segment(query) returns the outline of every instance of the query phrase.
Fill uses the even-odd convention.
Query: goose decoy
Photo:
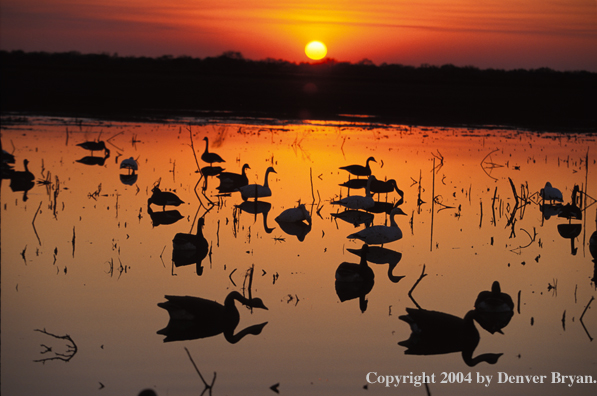
[[[163,207],[163,210],[165,210],[165,206],[169,205],[170,206],[178,206],[184,203],[177,195],[171,192],[163,192],[157,186],[152,189],[152,196],[148,200],[148,206],[152,204]]]
[[[293,223],[307,221],[308,224],[311,224],[312,222],[311,216],[304,204],[300,204],[298,207],[294,208],[287,209],[280,214],[275,219],[278,223],[283,222]]]
[[[491,291],[484,291],[480,292],[475,302],[474,307],[477,312],[475,319],[483,328],[492,334],[496,332],[502,333],[502,329],[507,326],[514,313],[514,304],[510,295],[502,292],[498,281],[494,281],[492,285]]]
[[[177,267],[194,263],[196,264],[197,275],[202,275],[203,270],[202,263],[203,259],[207,256],[209,249],[209,244],[203,234],[202,229],[204,225],[204,219],[200,218],[197,223],[197,233],[195,234],[177,233],[173,239],[173,248],[172,259]]]
[[[335,276],[336,282],[369,282],[374,280],[374,272],[368,265],[367,258],[367,254],[369,247],[366,243],[361,247],[361,253],[360,255],[361,259],[359,264],[344,262],[339,265],[336,271]]]
[[[246,185],[239,188],[241,195],[242,199],[246,201],[249,198],[254,198],[256,199],[271,196],[271,191],[268,184],[268,177],[271,172],[277,173],[272,166],[267,168],[264,179],[265,180],[263,185],[255,184]]]
[[[375,177],[371,175],[368,179],[365,192],[365,196],[349,196],[342,199],[338,201],[332,201],[331,204],[335,204],[343,206],[349,209],[353,209],[355,210],[362,209],[366,210],[374,206],[375,202],[372,197],[370,190],[370,186]]]
[[[120,163],[120,169],[127,169],[129,175],[134,174],[138,169],[138,165],[134,158],[130,157],[131,158],[125,159]]]
[[[494,365],[502,354],[483,354],[473,358],[473,353],[479,343],[480,337],[473,320],[478,313],[474,310],[469,311],[463,319],[443,312],[418,309],[406,308],[407,314],[398,318],[409,324],[411,328],[410,338],[397,344],[407,348],[404,353],[410,355],[431,355],[461,352],[464,362],[471,367],[483,362]]]
[[[24,166],[24,171],[12,171],[10,174],[10,184],[9,186],[13,192],[24,192],[23,201],[28,201],[27,192],[35,185],[34,181],[35,177],[32,172],[29,171],[28,166],[29,161],[25,158],[23,162]]]
[[[551,182],[546,182],[545,187],[540,190],[539,194],[541,198],[545,201],[550,201],[550,203],[554,203],[552,201],[563,202],[563,197],[561,192],[559,189],[552,187]]]
[[[368,227],[356,233],[351,234],[346,238],[353,239],[359,239],[368,244],[384,244],[398,240],[402,238],[402,231],[398,226],[394,218],[395,215],[405,215],[401,208],[394,208],[390,214],[390,226],[385,226],[381,225]]]
[[[238,174],[230,172],[222,172],[217,176],[220,181],[220,185],[217,190],[226,189],[226,192],[238,190],[240,187],[248,185],[248,178],[246,175],[246,169],[250,169],[250,166],[248,164],[244,164],[242,168],[241,174]]]
[[[81,143],[77,144],[77,146],[81,147],[84,149],[91,151],[92,156],[94,151],[108,150],[107,149],[104,141],[88,141]]]
[[[369,157],[366,162],[366,166],[358,165],[350,165],[338,168],[345,170],[351,174],[357,176],[357,177],[362,176],[370,176],[371,174],[371,169],[369,164],[371,161],[376,162],[376,161],[373,157]]]
[[[235,290],[227,295],[223,305],[217,302],[197,297],[185,296],[165,296],[166,302],[158,303],[159,307],[167,310],[169,315],[169,321],[166,327],[156,333],[165,336],[164,342],[188,340],[210,337],[223,333],[226,340],[230,343],[235,344],[248,334],[259,335],[267,322],[257,325],[250,326],[234,334],[235,329],[241,319],[235,303],[237,301],[251,308],[268,309],[259,298],[248,299]]]
[[[201,155],[201,159],[205,162],[210,164],[210,166],[214,163],[218,163],[225,162],[218,154],[214,153],[210,153],[208,150],[209,141],[207,137],[204,137],[205,143],[206,141],[205,149],[204,153]]]

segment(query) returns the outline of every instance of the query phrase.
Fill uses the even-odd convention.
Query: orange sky
[[[304,1],[268,0],[167,0],[0,0],[0,48],[4,50],[102,52],[137,56],[186,55],[196,57],[218,56],[226,51],[239,51],[245,58],[257,60],[272,58],[296,62],[309,61],[304,52],[304,45],[311,40],[321,40],[328,46],[328,57],[341,61],[357,62],[366,58],[377,64],[385,62],[417,66],[425,63],[435,65],[449,64],[503,69],[548,67],[558,70],[588,70],[597,72],[597,0],[381,0],[361,1],[339,0]]]

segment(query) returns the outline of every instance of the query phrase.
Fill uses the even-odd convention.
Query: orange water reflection
[[[390,127],[361,124],[312,123],[280,125],[259,125],[243,123],[192,125],[109,123],[86,121],[35,119],[32,124],[3,127],[2,147],[16,156],[16,171],[26,158],[37,180],[48,179],[48,185],[37,184],[26,194],[11,191],[7,179],[2,184],[2,394],[88,394],[102,386],[117,394],[135,394],[145,388],[154,388],[158,394],[195,394],[203,388],[182,346],[187,347],[207,380],[217,371],[216,392],[231,394],[260,394],[276,383],[292,394],[351,394],[361,390],[370,371],[387,374],[470,372],[459,354],[411,356],[397,343],[410,337],[410,328],[397,318],[416,306],[462,317],[472,308],[479,292],[490,289],[496,279],[515,302],[515,314],[502,334],[491,334],[477,325],[481,340],[474,353],[503,353],[496,365],[478,364],[473,371],[497,377],[499,371],[514,375],[589,374],[597,379],[595,346],[590,337],[597,335],[597,317],[591,304],[581,323],[580,316],[595,293],[594,264],[587,246],[595,227],[595,137],[550,135],[508,130]],[[374,284],[363,297],[340,302],[335,286],[335,271],[342,262],[359,263],[360,259],[346,249],[360,249],[363,242],[346,238],[361,228],[330,215],[342,210],[329,202],[347,196],[348,189],[338,186],[349,178],[341,166],[364,163],[372,155],[372,173],[380,180],[395,179],[405,198],[399,207],[407,214],[396,218],[404,237],[383,246],[399,257],[392,275],[405,277],[396,282],[388,277],[388,265],[368,261],[375,275]],[[249,335],[233,346],[221,336],[165,344],[157,331],[167,325],[169,315],[157,306],[168,295],[189,295],[222,302],[231,291],[247,292],[250,278],[252,296],[261,298],[269,310],[240,310],[239,329],[267,322],[260,335]],[[276,168],[268,180],[272,195],[259,204],[244,203],[238,193],[218,194],[218,179],[197,173],[206,135],[211,149],[225,159],[224,170],[239,173],[246,162],[249,183],[262,184],[267,167]],[[176,233],[195,233],[200,216],[205,220],[203,232],[210,246],[199,277],[194,265],[173,267],[172,239]],[[570,202],[575,184],[584,192],[581,220],[541,216],[537,194],[547,180],[562,190],[565,204]],[[161,189],[175,193],[185,204],[165,209],[180,212],[179,220],[155,226],[146,203],[158,181]],[[467,384],[430,384],[430,390],[448,394],[498,394],[520,389],[535,393],[536,387],[504,384],[487,387]],[[285,210],[296,207],[299,201],[309,210],[313,223],[302,238],[287,232],[274,219]],[[48,356],[39,345],[59,346],[58,341],[33,329],[71,336],[79,349],[68,365],[58,360],[41,363],[35,361]],[[102,139],[111,152],[103,166],[82,164],[75,161],[88,153],[76,143]],[[137,180],[132,186],[120,182],[119,162],[131,156],[138,162]],[[582,232],[571,240],[559,235],[558,224],[579,224]],[[389,216],[381,212],[373,215],[373,225],[389,225]],[[378,198],[396,204],[401,196],[393,191]],[[547,394],[559,394],[559,387],[548,385],[540,389]],[[516,203],[510,179],[523,205],[512,215]],[[578,394],[588,394],[595,388],[576,385]],[[368,384],[369,391],[382,388],[380,384]],[[423,271],[427,274],[408,295]],[[254,267],[253,278],[245,276]]]

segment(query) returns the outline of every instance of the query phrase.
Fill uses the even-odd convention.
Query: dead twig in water
[[[421,308],[417,302],[415,300],[412,295],[412,293],[419,283],[427,274],[425,274],[425,263],[423,266],[422,272],[420,276],[408,293],[409,298],[410,298],[417,307],[418,309],[422,309]]]
[[[211,384],[208,384],[203,377],[193,359],[188,349],[186,347],[184,348],[193,366],[204,384],[205,388],[201,394],[202,395],[207,391],[209,390],[209,394],[212,395],[212,391],[217,375],[216,371],[215,373],[214,371],[214,376]]]
[[[583,327],[583,328],[587,334],[588,338],[589,336],[590,341],[593,341],[593,339],[586,328],[583,321],[583,318],[587,310],[594,299],[594,296],[592,296],[590,300],[584,310],[579,320],[581,323]]]
[[[54,352],[52,350],[52,348],[42,344],[40,345],[46,349],[40,353],[43,354],[53,352],[54,354],[54,356],[36,360],[33,362],[40,362],[44,363],[51,360],[61,360],[67,362],[71,360],[77,352],[78,349],[73,339],[68,335],[60,336],[50,333],[45,330],[35,329],[34,331],[40,332],[54,338],[68,341],[71,344],[66,344],[66,348],[65,353]]]

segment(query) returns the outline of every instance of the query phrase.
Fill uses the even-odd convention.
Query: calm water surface
[[[428,390],[432,395],[564,394],[594,394],[597,384],[551,385],[552,373],[597,378],[597,310],[594,263],[588,243],[596,228],[596,136],[567,136],[496,129],[428,128],[329,123],[269,124],[252,120],[197,124],[173,123],[111,123],[86,120],[31,118],[28,123],[2,126],[2,146],[15,157],[14,170],[22,171],[25,158],[36,183],[12,191],[9,179],[2,180],[1,389],[3,395],[134,395],[149,387],[161,395],[197,395],[205,388],[188,355],[209,384],[217,373],[212,395],[271,395],[271,386],[286,395],[427,394],[426,387],[400,383],[398,389],[369,381],[385,375],[436,375]],[[399,319],[411,307],[463,317],[472,310],[480,292],[490,290],[494,280],[514,300],[513,315],[501,332],[490,333],[473,321],[481,339],[472,356],[502,353],[495,364],[482,363],[469,367],[460,352],[426,355],[405,354],[406,347],[397,344],[411,337],[410,325]],[[347,249],[360,249],[364,242],[346,237],[367,227],[335,216],[345,209],[330,202],[366,192],[339,186],[354,177],[339,167],[364,163],[372,155],[371,170],[378,180],[394,179],[400,191],[375,195],[374,200],[394,204],[406,214],[394,216],[403,238],[383,245],[386,259],[371,256],[381,245],[371,245],[368,259],[375,281],[335,288],[335,273],[341,262],[359,263],[361,259]],[[168,325],[168,311],[157,306],[169,295],[201,297],[221,303],[231,291],[261,299],[268,309],[249,309],[237,302],[241,319],[233,333],[267,323],[234,344],[221,333],[197,339],[167,342],[159,331]],[[263,184],[267,167],[276,169],[268,178],[272,196],[244,203],[239,192],[218,192],[219,179],[199,173],[207,136],[210,149],[226,161],[216,165],[238,174],[246,163],[249,183]],[[176,233],[195,233],[201,218],[209,251],[199,267],[191,259],[179,266],[173,264],[173,239]],[[301,202],[311,215],[312,225],[278,224],[276,217]],[[179,207],[147,205],[155,185],[185,201]],[[544,384],[497,384],[500,374],[546,376]],[[538,194],[548,181],[562,192],[564,206],[544,204]],[[390,225],[389,214],[360,212],[373,226]],[[440,345],[450,347],[449,326],[440,321],[434,325]],[[77,145],[86,141],[104,141],[107,149],[92,153]],[[133,177],[119,163],[133,156],[139,168]],[[477,384],[480,375],[493,376],[490,385]]]

